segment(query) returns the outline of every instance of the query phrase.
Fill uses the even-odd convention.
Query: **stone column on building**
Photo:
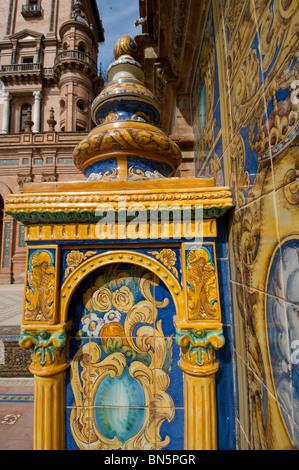
[[[6,134],[9,132],[9,128],[10,110],[10,104],[11,96],[9,92],[5,92],[3,93],[4,99],[3,118],[2,119],[2,128],[1,132],[2,134]]]
[[[33,121],[34,123],[33,132],[36,133],[40,132],[41,109],[41,92],[39,91],[35,91],[34,93],[33,91],[34,101],[34,114]]]
[[[16,49],[13,49],[12,54],[11,62],[13,66],[14,65],[16,64],[16,57],[17,53]]]
[[[68,132],[74,132],[76,129],[74,106],[74,84],[73,82],[69,82],[67,86],[67,93],[66,98],[67,96],[67,102],[66,107],[67,105],[67,110],[65,126],[65,130]]]

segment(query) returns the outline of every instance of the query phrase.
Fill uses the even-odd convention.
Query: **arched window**
[[[85,48],[83,44],[81,42],[78,46],[78,57],[80,60],[84,60],[85,58]]]
[[[64,113],[62,112],[65,111],[66,103],[64,99],[61,99],[60,102],[60,113]]]
[[[20,132],[24,132],[26,127],[25,122],[25,121],[27,117],[29,108],[31,110],[32,108],[30,104],[23,104],[21,110],[20,127]]]
[[[76,125],[76,131],[79,132],[85,132],[86,130],[86,125],[85,123],[81,123],[77,122]]]
[[[29,6],[32,11],[36,11],[38,7],[38,2],[39,4],[38,0],[29,0]]]

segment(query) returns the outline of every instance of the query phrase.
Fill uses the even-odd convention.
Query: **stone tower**
[[[55,58],[54,67],[54,72],[57,78],[60,95],[60,126],[62,131],[89,131],[91,126],[90,113],[90,106],[97,88],[98,81],[97,68],[97,56],[98,50],[97,39],[92,28],[88,21],[83,2],[78,0],[74,3],[72,14],[70,19],[62,24],[59,31],[59,35],[61,40],[61,50]]]
[[[69,181],[81,179],[81,175],[73,164],[72,155],[74,147],[82,138],[82,133],[90,131],[92,126],[90,116],[91,104],[98,92],[98,77],[97,64],[98,44],[104,41],[104,32],[95,0],[88,1],[84,0],[12,0],[8,2],[1,2],[0,11],[2,21],[0,27],[0,208],[8,194],[22,192],[24,182]],[[23,282],[25,260],[24,229],[9,217],[2,215],[0,221],[0,283]]]

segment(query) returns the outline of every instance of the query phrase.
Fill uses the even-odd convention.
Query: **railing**
[[[40,16],[42,13],[42,8],[40,3],[35,3],[37,4],[32,4],[22,5],[22,9],[21,12],[23,16]]]
[[[43,74],[45,77],[52,76],[53,76],[54,72],[54,67],[43,67]]]
[[[30,72],[41,72],[43,66],[39,63],[27,63],[25,64],[17,64],[1,65],[0,72],[1,73],[11,73]]]
[[[80,51],[76,50],[64,50],[66,51],[62,51],[56,56],[55,60],[54,65],[55,66],[60,62],[65,60],[72,59],[80,61],[89,65],[96,70],[97,70],[97,66],[95,61],[88,55]]]

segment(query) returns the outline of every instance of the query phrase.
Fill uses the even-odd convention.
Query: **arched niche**
[[[175,277],[159,263],[147,256],[118,251],[94,257],[79,266],[66,280],[62,289],[62,296],[66,288],[70,293],[64,311],[65,319],[73,322],[69,351],[70,367],[66,374],[66,447],[70,449],[116,450],[121,449],[184,449],[184,416],[183,375],[178,365],[179,349],[175,342],[174,316],[179,305],[177,299],[181,293],[179,284]]]
[[[12,194],[12,190],[11,189],[5,182],[0,180],[0,194],[2,197],[4,201],[8,195],[8,194]]]
[[[125,250],[116,250],[112,251],[108,251],[103,254],[99,254],[88,259],[83,262],[77,267],[72,270],[62,285],[61,289],[60,308],[60,322],[67,322],[68,318],[68,308],[70,300],[74,291],[77,287],[88,274],[94,271],[99,267],[111,264],[128,263],[146,268],[149,271],[155,274],[166,286],[169,290],[174,302],[176,313],[179,320],[183,315],[184,301],[182,288],[176,277],[161,263],[149,256]]]
[[[30,246],[28,254],[34,254],[30,265],[39,269],[41,260],[48,263],[42,267],[53,280],[46,293],[51,308],[43,323],[29,311],[30,317],[24,314],[20,342],[21,346],[32,351],[32,363],[29,370],[35,375],[35,449],[109,449],[188,450],[217,448],[217,425],[215,375],[219,367],[214,351],[224,345],[222,325],[217,318],[214,322],[186,321],[187,304],[186,289],[180,288],[186,281],[185,266],[174,268],[172,256],[177,253],[184,264],[184,251],[170,248],[145,252],[124,249],[99,252],[97,249],[72,247],[65,249],[59,258],[57,246],[46,247]],[[35,300],[39,302],[46,292],[42,292]],[[60,280],[58,289],[58,272]]]

